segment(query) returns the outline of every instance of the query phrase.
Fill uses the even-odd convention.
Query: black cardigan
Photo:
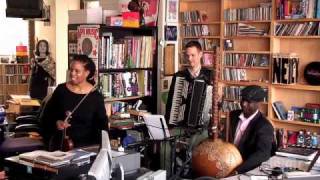
[[[253,169],[260,165],[263,162],[267,160],[271,157],[272,153],[272,149],[274,137],[274,131],[273,127],[269,121],[265,118],[261,112],[257,112],[259,113],[254,117],[247,127],[239,143],[238,148],[240,152],[243,159],[243,163],[235,169],[240,173],[243,173]],[[230,126],[229,137],[231,143],[233,143],[235,136],[236,129],[239,121],[239,116],[242,112],[241,110],[237,110],[230,113]]]
[[[67,128],[67,134],[73,140],[75,147],[84,146],[101,142],[101,129],[107,129],[107,118],[104,103],[103,97],[98,91],[94,91],[89,94],[79,107],[73,114],[70,120],[71,127]],[[46,144],[48,145],[50,138],[60,132],[62,132],[57,130],[56,123],[59,120],[65,120],[67,111],[72,111],[73,109],[80,101],[86,94],[77,94],[72,92],[67,88],[65,83],[59,85],[53,93],[51,98],[48,102],[40,122],[42,135]]]

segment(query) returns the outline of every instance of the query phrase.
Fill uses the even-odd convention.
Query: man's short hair
[[[197,41],[190,41],[186,44],[185,49],[192,47],[196,47],[199,51],[203,51],[202,50],[201,44]]]

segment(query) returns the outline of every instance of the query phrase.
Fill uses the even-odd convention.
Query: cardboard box
[[[109,26],[117,26],[122,27],[123,25],[123,18],[120,16],[113,16],[111,17],[106,17],[106,25]]]
[[[124,12],[122,13],[123,21],[123,27],[130,27],[139,28],[140,26],[139,22],[140,18],[140,16],[138,12]]]
[[[7,113],[21,114],[23,112],[28,112],[33,111],[34,106],[35,107],[39,107],[40,105],[39,101],[35,99],[31,99],[30,96],[18,95],[10,95],[11,99],[7,101],[8,106]]]
[[[70,10],[68,11],[69,17],[69,24],[87,24],[85,23],[94,24],[102,24],[103,22],[102,18],[103,16],[102,9],[101,7],[99,8],[84,9],[78,10]]]

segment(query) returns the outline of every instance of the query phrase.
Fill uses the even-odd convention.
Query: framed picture
[[[179,4],[178,0],[167,0],[167,5],[166,3],[167,8],[165,9],[167,9],[166,20],[168,22],[178,22],[178,10]]]
[[[176,41],[177,39],[177,26],[165,26],[165,40],[168,41]]]

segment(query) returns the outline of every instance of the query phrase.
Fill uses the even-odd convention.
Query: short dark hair
[[[86,80],[93,85],[95,84],[94,77],[93,79],[96,69],[95,63],[93,62],[91,58],[90,58],[86,55],[73,55],[70,60],[70,65],[71,63],[76,61],[81,63],[83,64],[85,69],[89,71],[89,74]]]
[[[49,45],[48,41],[47,41],[43,39],[41,40],[39,40],[36,45],[36,48],[35,55],[40,56],[39,47],[40,43],[42,43],[42,42],[46,44],[47,48],[46,53],[46,55],[49,55],[50,54],[49,49]]]
[[[201,44],[197,41],[190,41],[186,44],[185,49],[192,47],[196,47],[199,51],[203,51],[202,50]]]

